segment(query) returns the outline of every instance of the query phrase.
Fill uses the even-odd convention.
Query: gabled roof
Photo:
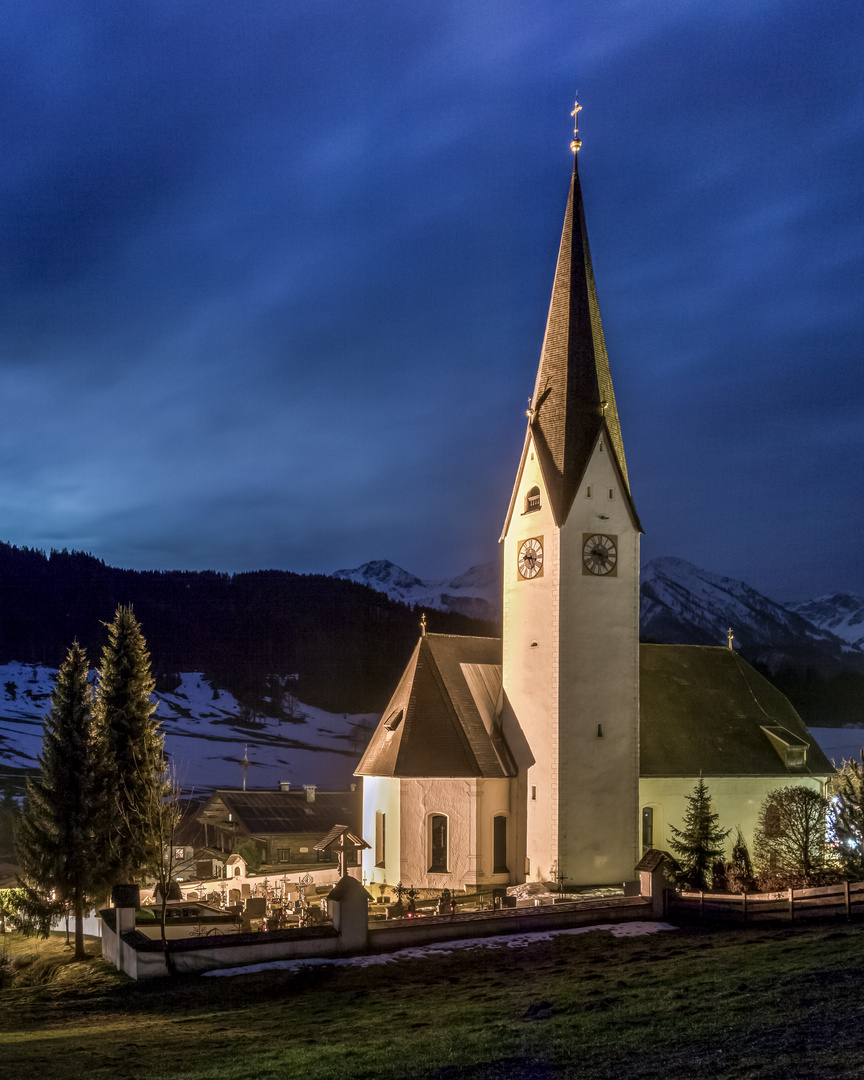
[[[198,814],[198,820],[224,827],[239,826],[236,831],[255,836],[279,834],[326,833],[339,821],[357,822],[359,810],[359,795],[352,792],[317,792],[313,801],[308,801],[305,791],[244,791],[229,789],[216,789]]]
[[[827,776],[835,771],[786,697],[732,650],[723,647],[641,644],[640,651],[640,773],[641,777],[762,775],[769,776]],[[793,756],[784,754],[784,747],[806,750]]]
[[[542,352],[528,421],[557,523],[564,525],[595,444],[604,427],[621,474],[625,493],[632,506],[624,449],[597,299],[576,154]]]
[[[314,846],[314,850],[324,851],[338,840],[341,846],[347,847],[349,844],[360,850],[368,849],[370,845],[354,833],[345,825],[337,824],[320,840]]]
[[[825,777],[835,771],[786,697],[733,651],[723,647],[641,644],[640,649],[640,773],[642,777],[754,776]],[[509,751],[495,722],[495,688],[500,685],[501,639],[430,635],[421,639],[358,768],[357,775],[434,777],[509,776],[516,774]]]
[[[501,679],[501,639],[428,634],[420,638],[409,663],[357,769],[357,775],[415,777],[501,777],[515,775],[515,766],[500,729],[500,704],[491,704],[499,695]]]

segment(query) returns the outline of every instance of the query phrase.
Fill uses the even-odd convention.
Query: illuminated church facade
[[[364,877],[367,882],[458,889],[541,881],[571,888],[630,881],[644,848],[667,846],[669,825],[680,825],[689,792],[703,774],[724,826],[751,831],[766,792],[793,782],[821,788],[832,769],[787,700],[729,648],[639,645],[640,525],[629,483],[623,441],[597,300],[577,164],[578,136],[574,132],[574,165],[547,323],[521,455],[501,537],[504,570],[502,639],[422,634],[356,772],[363,780]]]

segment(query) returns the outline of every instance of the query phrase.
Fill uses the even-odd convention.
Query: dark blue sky
[[[593,4],[551,0],[239,3],[169,0],[34,0],[0,7],[0,290],[0,538],[19,545],[78,548],[125,567],[237,570],[266,567],[327,572],[384,556],[423,576],[449,576],[493,557],[515,469],[542,338],[569,178],[572,97],[582,101],[580,165],[600,301],[646,557],[671,553],[748,582],[781,600],[840,589],[864,592],[862,462],[864,438],[864,9],[858,0],[605,1]]]

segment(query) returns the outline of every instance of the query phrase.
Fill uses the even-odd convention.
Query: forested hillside
[[[95,665],[106,637],[102,623],[111,620],[118,604],[132,604],[150,647],[153,669],[166,689],[177,671],[200,671],[217,686],[229,689],[239,698],[253,702],[268,692],[269,677],[300,676],[288,686],[302,701],[333,711],[377,711],[383,708],[419,634],[419,612],[361,584],[322,575],[305,575],[273,570],[230,575],[210,572],[144,572],[116,569],[83,552],[43,552],[0,543],[0,662],[15,660],[58,667],[71,641],[77,638]],[[456,614],[429,610],[426,617],[431,631],[464,634],[498,634],[498,627]]]

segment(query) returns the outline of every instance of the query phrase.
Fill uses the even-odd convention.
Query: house
[[[502,640],[422,635],[356,773],[364,778],[363,836],[371,845],[362,858],[366,881],[457,888],[537,881],[576,887],[629,881],[644,848],[667,843],[669,826],[681,824],[686,799],[700,773],[705,777],[727,827],[741,824],[749,838],[761,800],[772,787],[803,782],[820,788],[833,770],[785,699],[730,650],[639,645],[640,524],[631,487],[593,274],[577,158],[581,143],[574,131],[574,163],[547,324],[521,452],[501,537],[504,574]]]
[[[327,851],[317,851],[315,845],[338,824],[345,824],[356,832],[359,828],[360,812],[360,793],[354,790],[331,792],[318,791],[312,784],[293,791],[284,781],[276,791],[216,789],[195,816],[205,829],[205,844],[222,852],[233,852],[243,841],[252,841],[257,848],[263,863],[281,868],[335,860],[335,855]]]

